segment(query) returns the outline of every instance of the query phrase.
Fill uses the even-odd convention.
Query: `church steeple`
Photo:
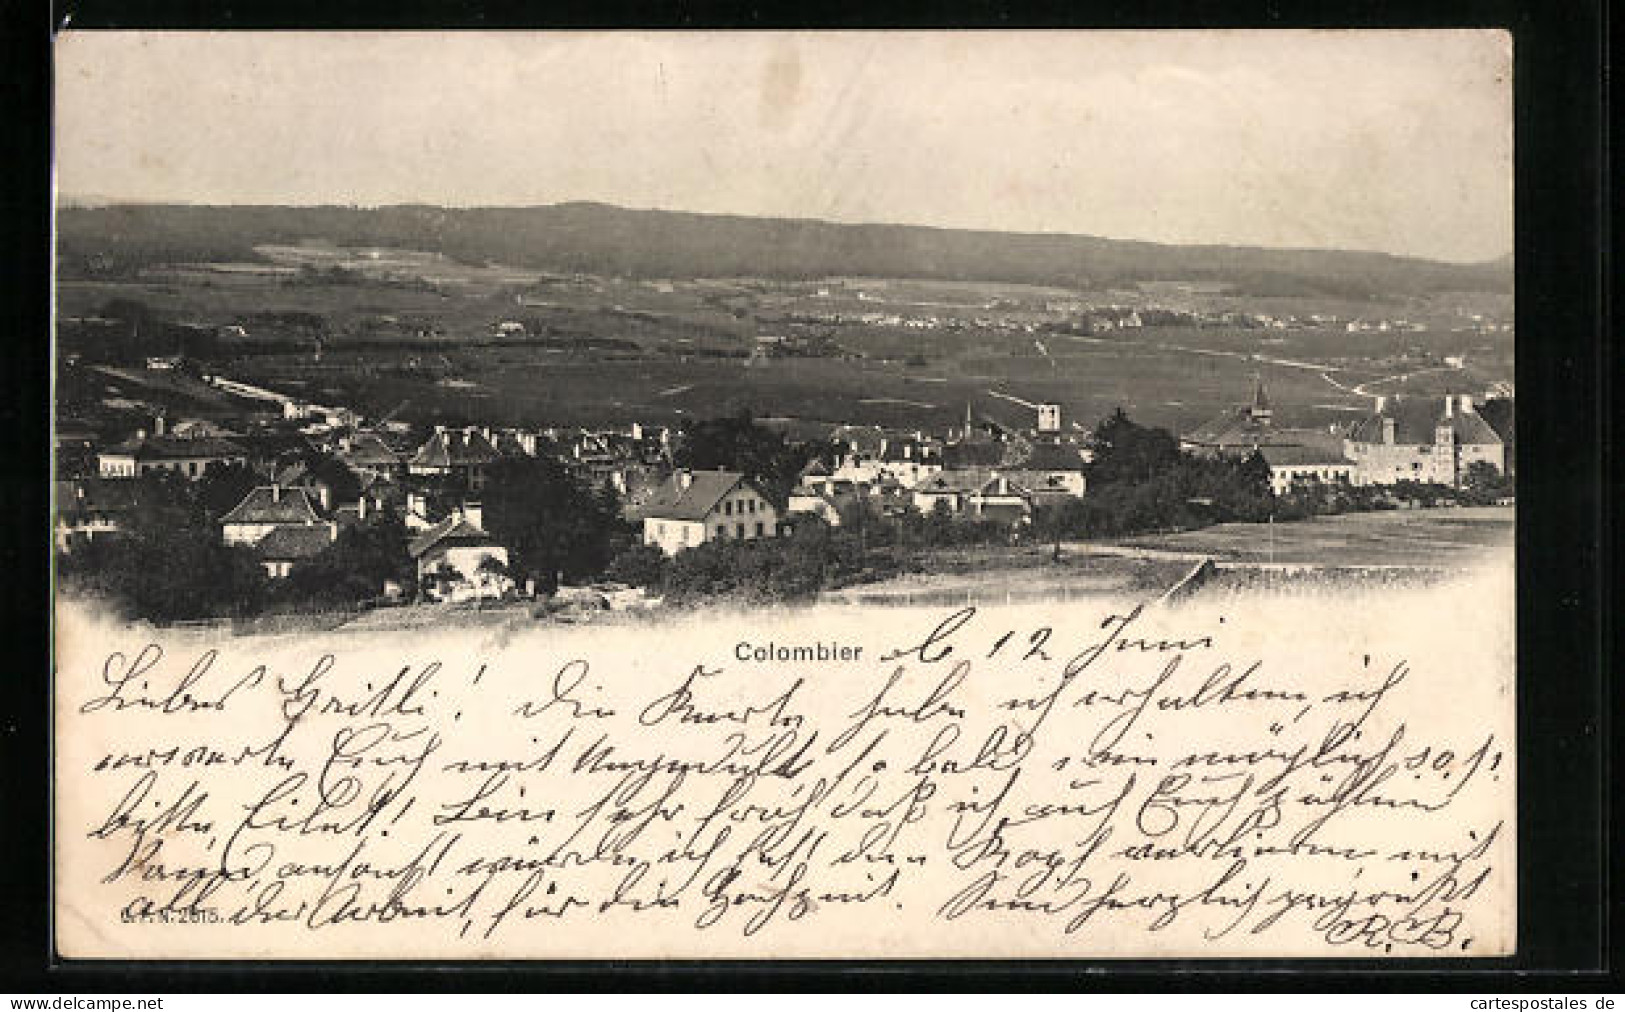
[[[1260,374],[1255,374],[1255,381],[1251,404],[1247,409],[1250,420],[1262,425],[1267,425],[1271,423],[1273,413],[1267,393]]]

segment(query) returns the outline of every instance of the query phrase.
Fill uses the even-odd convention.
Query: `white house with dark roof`
[[[329,525],[308,491],[302,488],[288,488],[276,485],[256,486],[238,505],[221,517],[222,541],[229,545],[254,545],[274,530],[285,527],[312,527]]]
[[[657,546],[670,556],[686,548],[718,540],[749,540],[779,536],[780,511],[763,491],[740,472],[679,470],[653,492],[635,511],[643,526],[643,543]]]
[[[422,531],[408,543],[408,551],[415,562],[420,585],[425,585],[431,595],[460,599],[467,597],[500,597],[514,586],[506,571],[509,561],[509,551],[484,529],[482,509],[478,504],[468,503],[455,510],[443,520]],[[436,587],[436,577],[444,588]]]
[[[1085,448],[1072,443],[1017,440],[1010,443],[998,470],[1020,486],[1051,495],[1080,498],[1084,495],[1086,487],[1086,472],[1089,454]]]
[[[913,507],[928,515],[942,505],[956,515],[971,520],[996,520],[1008,523],[1021,523],[1031,517],[1033,502],[1032,493],[1009,476],[991,469],[979,467],[944,471],[912,488]]]
[[[1356,464],[1347,457],[1341,448],[1321,442],[1292,445],[1267,444],[1259,447],[1258,451],[1270,467],[1272,491],[1277,495],[1284,495],[1291,491],[1294,485],[1351,485],[1355,483]]]
[[[294,564],[317,554],[337,539],[338,525],[319,511],[308,490],[271,485],[255,487],[239,504],[221,518],[221,537],[224,544],[254,548],[268,574],[274,578],[286,576]]]
[[[246,464],[247,452],[242,446],[225,439],[209,437],[186,437],[138,432],[134,438],[106,449],[98,455],[98,474],[103,477],[133,478],[156,471],[169,471],[193,480],[201,478],[210,464]]]
[[[359,432],[341,440],[339,458],[356,473],[391,478],[405,476],[407,463],[405,456],[397,452],[375,433]]]

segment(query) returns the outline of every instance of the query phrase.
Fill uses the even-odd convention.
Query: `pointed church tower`
[[[1265,387],[1260,374],[1255,374],[1255,380],[1252,401],[1246,412],[1250,420],[1262,426],[1271,425],[1273,414]]]

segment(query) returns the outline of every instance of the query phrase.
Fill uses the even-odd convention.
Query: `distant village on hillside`
[[[118,543],[150,541],[181,529],[257,566],[274,599],[276,585],[349,565],[356,597],[373,603],[456,602],[569,595],[572,580],[593,587],[593,602],[621,601],[658,591],[661,568],[704,546],[768,544],[814,527],[829,533],[855,524],[936,525],[938,539],[957,524],[989,543],[1088,537],[1091,533],[1462,501],[1510,502],[1514,436],[1510,390],[1411,398],[1376,397],[1371,412],[1351,423],[1322,429],[1280,427],[1262,380],[1233,409],[1177,437],[1118,416],[1093,427],[1063,423],[1060,406],[1036,403],[1030,426],[1010,429],[967,409],[963,421],[943,432],[834,424],[821,439],[792,438],[748,417],[708,433],[703,423],[674,428],[637,423],[597,429],[414,426],[389,416],[369,418],[346,406],[318,404],[216,375],[203,380],[252,408],[229,417],[151,415],[146,424],[111,442],[71,418],[57,419],[55,544],[63,574],[95,589],[98,568],[141,565]],[[580,521],[572,508],[600,526],[578,540],[604,539],[602,550],[585,563],[572,546],[545,548],[547,525],[561,530]],[[1177,469],[1177,513],[1149,504],[1151,484]],[[1129,478],[1122,462],[1132,443],[1150,455]],[[383,559],[354,555],[361,543],[389,545]],[[208,589],[215,574],[201,570],[185,577]],[[517,481],[539,490],[532,512]],[[178,367],[167,359],[146,364],[151,371]],[[395,542],[375,536],[385,528],[401,532]],[[545,463],[549,479],[525,471]]]

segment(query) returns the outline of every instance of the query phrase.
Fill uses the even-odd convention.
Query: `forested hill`
[[[64,207],[57,216],[61,276],[124,275],[157,263],[255,260],[254,245],[324,241],[343,246],[387,246],[439,252],[466,263],[498,263],[544,270],[644,277],[729,277],[817,278],[831,275],[991,280],[1094,289],[1146,280],[1229,282],[1238,294],[1361,297],[1459,291],[1511,291],[1510,261],[1462,265],[1373,253],[1207,246],[1178,246],[1071,235],[993,232],[894,225],[849,225],[816,221],[626,209],[602,204],[574,203],[538,207],[453,209],[414,205],[373,208],[252,206],[117,205],[105,207]]]

